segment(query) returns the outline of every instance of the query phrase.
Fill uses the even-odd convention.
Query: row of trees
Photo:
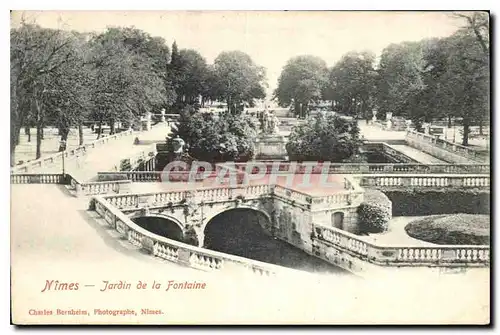
[[[43,28],[37,25],[24,23],[11,31],[11,166],[15,163],[14,153],[23,128],[31,141],[30,128],[36,126],[36,159],[40,158],[44,127],[48,125],[57,127],[62,141],[67,139],[70,128],[75,127],[79,129],[80,144],[83,144],[83,126],[86,122],[99,123],[98,138],[101,134],[100,125],[105,122],[111,126],[110,133],[115,133],[114,122],[122,122],[127,128],[146,112],[158,113],[163,108],[176,114],[188,104],[199,108],[198,99],[202,96],[202,103],[209,100],[226,101],[231,113],[236,113],[244,104],[253,105],[255,99],[265,98],[265,72],[263,68],[255,64],[249,56],[239,51],[222,52],[211,65],[196,50],[184,49],[179,50],[175,42],[171,50],[162,37],[154,37],[136,28],[109,28],[101,34],[89,34],[64,30]]]
[[[452,118],[460,118],[464,128],[463,144],[468,145],[469,126],[477,124],[481,127],[489,118],[489,18],[487,13],[477,12],[471,14],[453,14],[457,18],[466,24],[450,37],[428,39],[417,42],[407,42],[389,45],[384,49],[378,62],[372,52],[348,52],[330,69],[322,59],[312,56],[301,56],[290,59],[283,69],[278,81],[278,86],[274,93],[275,98],[281,106],[291,106],[299,116],[304,117],[311,105],[321,100],[331,101],[333,109],[348,115],[370,119],[372,110],[377,109],[382,117],[387,113],[412,119],[418,130],[422,123],[437,119],[448,118],[450,127]]]

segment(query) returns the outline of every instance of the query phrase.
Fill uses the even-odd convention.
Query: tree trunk
[[[31,135],[30,128],[31,127],[27,126],[25,128],[25,135],[29,136],[28,137],[27,141],[30,142],[31,142]]]
[[[115,132],[115,124],[114,120],[109,120],[110,126],[110,135],[113,135]]]
[[[43,119],[41,114],[41,110],[38,99],[37,100],[36,96],[34,97],[34,101],[36,112],[36,121],[37,119],[36,125],[37,129],[36,144],[36,159],[39,159],[41,156],[41,146],[43,126]]]
[[[464,146],[468,146],[468,142],[470,129],[470,122],[468,118],[464,118],[463,121],[463,136],[462,145]]]
[[[295,117],[300,118],[300,103],[296,101],[294,101],[294,111]]]
[[[43,120],[41,125],[40,132],[41,140],[44,140],[44,127]]]
[[[41,122],[37,122],[37,126],[36,143],[36,159],[39,159],[41,156],[41,150],[42,132],[42,126]]]
[[[61,141],[59,147],[59,152],[66,150],[67,144],[67,140],[69,132],[69,128],[63,128],[59,130],[59,132],[61,136]],[[62,143],[64,140],[64,144]]]
[[[307,118],[309,110],[308,109],[308,103],[304,103],[302,107],[303,117],[305,119]]]
[[[84,141],[83,132],[83,128],[82,124],[79,124],[78,126],[79,142],[79,146],[83,145]]]
[[[452,120],[451,115],[448,115],[448,126],[446,127],[451,128],[452,128]]]
[[[483,132],[483,118],[481,117],[479,121],[479,133],[482,137],[484,135]]]
[[[100,120],[99,119],[97,133],[97,138],[95,139],[99,139],[101,135],[102,129],[102,121]]]

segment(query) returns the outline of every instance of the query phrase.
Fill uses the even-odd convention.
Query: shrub
[[[124,180],[128,180],[127,175],[125,174],[120,174],[116,173],[118,174],[98,174],[98,181],[115,181]]]
[[[446,244],[457,245],[489,245],[490,235],[490,219],[488,215],[458,214],[453,215],[440,215],[427,217],[413,221],[405,227],[407,234],[414,238],[433,243],[442,245]]]
[[[389,190],[385,191],[383,188],[379,188],[387,195],[392,202],[392,216],[416,216],[446,214],[466,213],[471,214],[490,214],[490,192],[482,190],[476,190],[472,189],[460,190],[447,189],[439,190],[417,190],[409,188],[397,190]]]
[[[361,144],[359,137],[359,129],[356,122],[340,117],[333,115],[324,115],[318,114],[316,117],[308,119],[306,123],[293,127],[286,148],[290,160],[295,161],[320,161],[341,162],[357,153]]]
[[[387,231],[389,222],[392,216],[392,204],[388,197],[382,192],[375,190],[366,190],[363,203],[361,203],[357,210],[359,227],[359,232],[363,234],[370,233],[379,233]]]
[[[191,227],[187,228],[184,234],[184,243],[195,246],[199,246],[199,242],[198,237],[195,230]]]

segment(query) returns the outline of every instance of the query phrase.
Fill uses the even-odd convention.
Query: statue
[[[179,135],[177,135],[173,140],[173,144],[174,152],[176,155],[180,155],[183,153],[183,149],[185,145],[185,144],[184,140],[179,137]]]
[[[262,133],[266,133],[267,132],[269,116],[267,110],[266,110],[262,112],[261,111],[260,117],[261,127]]]
[[[270,118],[269,123],[268,133],[271,134],[275,134],[279,132],[279,127],[278,129],[279,123],[279,121],[276,115],[272,114]]]
[[[165,110],[164,107],[161,111],[161,122],[165,122]]]
[[[279,129],[278,130],[279,121],[277,117],[273,113],[269,113],[267,110],[262,113],[261,121],[261,125],[262,133],[265,134],[273,134],[278,133]]]

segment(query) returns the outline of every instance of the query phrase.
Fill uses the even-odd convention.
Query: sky
[[[462,23],[450,17],[449,12],[345,12],[321,11],[22,11],[18,11],[11,14],[11,26],[16,26],[22,17],[29,21],[34,21],[44,27],[67,29],[90,32],[95,31],[103,31],[109,26],[133,26],[156,36],[162,36],[170,46],[175,39],[179,48],[191,48],[199,51],[210,64],[221,51],[240,50],[250,55],[254,62],[266,68],[269,88],[267,93],[271,94],[277,84],[277,80],[283,67],[289,59],[295,56],[308,54],[318,56],[325,60],[328,66],[332,66],[346,53],[352,51],[371,51],[378,55],[388,44],[406,41],[417,41],[425,38],[450,36]]]

